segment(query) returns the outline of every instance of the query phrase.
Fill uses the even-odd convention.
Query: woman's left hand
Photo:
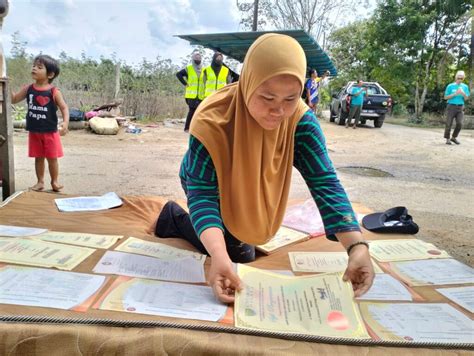
[[[348,265],[343,277],[343,281],[351,281],[352,283],[355,297],[359,297],[368,291],[372,285],[375,276],[371,258],[368,249],[365,245],[359,245],[352,248],[349,256]]]

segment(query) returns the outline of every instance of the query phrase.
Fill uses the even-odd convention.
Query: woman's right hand
[[[242,290],[242,282],[234,270],[233,264],[228,256],[215,256],[211,258],[211,265],[209,273],[209,283],[212,288],[215,295],[219,301],[226,303],[232,303],[235,299],[235,292]]]

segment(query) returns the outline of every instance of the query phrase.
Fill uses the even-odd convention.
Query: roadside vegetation
[[[368,18],[339,25],[337,19],[344,15],[349,19],[355,7],[367,5],[364,1],[349,0],[338,2],[330,0],[310,0],[306,2],[296,2],[292,0],[259,0],[258,30],[285,29],[303,29],[310,33],[331,56],[338,71],[338,76],[332,79],[328,88],[322,92],[320,109],[327,109],[333,93],[338,91],[349,81],[360,79],[379,82],[391,95],[394,103],[392,117],[386,118],[388,122],[424,127],[442,125],[444,111],[446,104],[443,98],[445,86],[452,81],[456,70],[465,70],[471,89],[473,80],[472,27],[472,5],[470,0],[445,0],[423,1],[401,0],[381,0]],[[70,107],[86,111],[119,97],[124,100],[121,109],[123,115],[133,116],[148,123],[170,118],[183,118],[188,110],[183,98],[183,88],[174,74],[189,62],[189,58],[182,58],[178,64],[158,55],[153,61],[144,59],[141,63],[133,65],[127,63],[114,53],[108,58],[92,59],[84,51],[80,58],[73,58],[64,52],[60,54],[61,74],[55,83],[62,91]],[[16,32],[12,39],[13,46],[7,61],[12,90],[17,90],[23,85],[30,83],[31,62],[35,54],[28,52],[28,43],[22,40],[21,33]],[[241,16],[241,30],[251,30],[254,1],[236,0]],[[13,115],[15,119],[22,119],[26,113],[21,103],[14,108]],[[468,100],[466,107],[466,115],[474,115],[474,100]],[[204,51],[204,65],[209,65],[211,52]],[[235,68],[236,62],[229,59],[225,61]],[[120,87],[116,85],[118,73]]]

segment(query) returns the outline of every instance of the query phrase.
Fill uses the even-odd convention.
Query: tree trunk
[[[428,88],[428,83],[430,75],[430,71],[433,64],[434,58],[434,51],[433,51],[431,56],[426,65],[425,70],[424,76],[422,82],[422,93],[420,98],[418,102],[417,115],[418,118],[420,118],[422,114]]]
[[[415,111],[415,118],[418,118],[419,116],[418,112],[419,104],[419,86],[418,77],[417,79],[415,89],[415,101],[414,105]]]

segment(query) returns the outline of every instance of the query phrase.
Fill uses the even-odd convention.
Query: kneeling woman
[[[352,282],[357,297],[370,288],[374,275],[367,244],[363,240],[354,212],[328,156],[322,131],[314,114],[300,98],[304,85],[306,66],[305,54],[297,41],[290,37],[277,34],[266,34],[257,39],[250,48],[246,56],[239,82],[229,85],[210,96],[198,107],[191,125],[189,147],[181,166],[180,175],[188,201],[189,215],[175,203],[169,202],[165,205],[157,221],[156,233],[160,237],[181,237],[186,239],[202,252],[211,255],[209,281],[218,299],[224,302],[233,302],[235,290],[241,290],[241,282],[233,268],[232,261],[244,263],[255,260],[255,246],[266,243],[279,230],[286,208],[294,165],[302,174],[320,211],[328,238],[337,240],[349,251],[349,260],[344,279]]]

